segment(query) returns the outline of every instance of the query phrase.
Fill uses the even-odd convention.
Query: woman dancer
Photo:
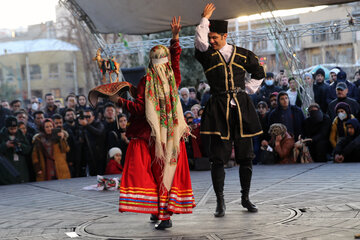
[[[127,130],[127,137],[131,138],[127,152],[120,190],[119,212],[126,211],[144,213],[150,213],[152,221],[162,220],[155,228],[159,230],[172,227],[172,222],[170,218],[173,213],[191,213],[195,203],[192,190],[185,144],[182,138],[190,133],[184,119],[180,100],[178,94],[178,90],[181,80],[179,63],[181,50],[179,43],[180,19],[174,17],[171,24],[172,36],[170,49],[161,45],[154,46],[150,52],[150,61],[147,73],[141,80],[137,87],[137,94],[134,102],[115,96],[110,97],[111,101],[116,102],[131,113],[130,124]]]

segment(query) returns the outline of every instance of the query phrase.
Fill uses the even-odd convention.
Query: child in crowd
[[[106,167],[105,174],[121,174],[123,169],[123,167],[121,164],[122,152],[120,148],[114,147],[109,150],[109,157],[110,159]]]

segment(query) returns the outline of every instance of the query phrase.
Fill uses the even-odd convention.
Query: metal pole
[[[29,58],[27,54],[26,59],[26,70],[27,80],[27,84],[28,98],[31,99],[31,92],[30,77],[30,73],[29,62]]]
[[[76,56],[76,52],[74,52],[73,62],[74,72],[74,80],[75,94],[78,95],[79,93],[78,85],[77,72],[77,65]]]
[[[249,18],[248,23],[248,31],[250,32],[249,36],[250,34],[249,41],[250,39],[249,44],[249,50],[252,51],[253,51],[253,42],[251,40],[251,31],[249,30],[253,29],[251,27],[251,21]]]

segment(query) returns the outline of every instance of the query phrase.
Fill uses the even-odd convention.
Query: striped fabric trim
[[[119,205],[119,212],[127,211],[132,212],[147,213],[151,213],[158,214],[158,199],[157,190],[153,188],[146,188],[130,187],[126,188],[122,187],[120,188]]]

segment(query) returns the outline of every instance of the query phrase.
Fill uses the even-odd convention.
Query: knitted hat
[[[349,117],[351,113],[351,112],[349,104],[348,104],[344,102],[338,102],[340,103],[336,104],[335,108],[335,112],[337,112],[338,109],[342,109],[346,111],[344,112],[346,112]]]
[[[122,155],[122,152],[120,148],[114,147],[110,149],[109,152],[109,157],[112,158],[118,153]]]
[[[335,73],[337,75],[340,71],[338,68],[334,68],[330,70],[330,73]]]
[[[314,75],[317,76],[319,74],[323,75],[325,78],[325,71],[321,68],[317,69],[317,70]]]

